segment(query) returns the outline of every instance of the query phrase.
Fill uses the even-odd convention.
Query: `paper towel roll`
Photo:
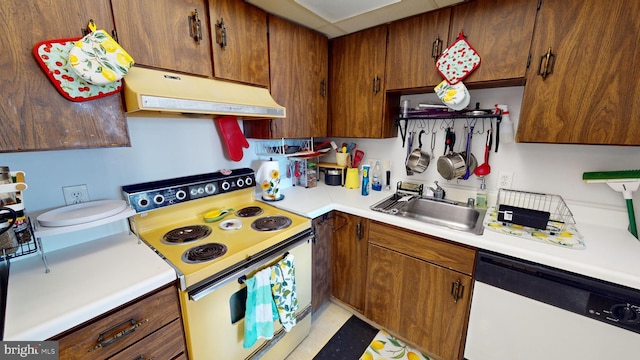
[[[262,198],[265,200],[269,200],[273,201],[282,199],[282,195],[279,188],[280,180],[279,161],[262,161],[256,175],[256,181],[262,190]]]

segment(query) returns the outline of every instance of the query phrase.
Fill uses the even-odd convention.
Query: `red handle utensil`
[[[365,153],[361,150],[356,150],[355,155],[353,160],[352,165],[353,168],[357,168],[364,157]]]

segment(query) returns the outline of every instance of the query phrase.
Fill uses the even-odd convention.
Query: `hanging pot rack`
[[[502,110],[497,110],[498,112],[494,113],[495,109],[479,109],[478,109],[477,105],[475,110],[469,110],[450,112],[446,114],[439,114],[429,115],[409,114],[409,116],[405,117],[400,116],[395,119],[395,124],[401,135],[403,146],[405,146],[408,127],[410,122],[432,120],[452,120],[463,119],[475,121],[479,119],[496,119],[496,126],[499,127],[502,119]]]

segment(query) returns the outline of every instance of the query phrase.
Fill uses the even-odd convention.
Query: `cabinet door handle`
[[[437,36],[433,43],[432,44],[432,58],[434,59],[434,63],[440,57],[442,50],[442,41],[439,37],[439,35],[437,35]]]
[[[216,43],[223,49],[225,49],[227,45],[227,39],[226,28],[224,24],[223,18],[219,18],[221,19],[216,23]]]
[[[98,336],[97,341],[97,345],[87,351],[89,352],[103,348],[128,335],[134,332],[137,328],[141,326],[150,320],[144,319],[136,323],[133,319],[129,319],[110,328],[102,332]],[[105,336],[126,324],[130,324],[130,327],[115,334],[106,339],[105,340]]]
[[[379,93],[380,91],[380,85],[381,81],[379,77],[377,75],[373,78],[372,87],[372,88],[374,95]]]
[[[452,283],[451,294],[455,304],[458,300],[462,298],[464,291],[464,285],[459,281],[461,280],[455,280],[457,281]]]
[[[362,227],[361,223],[358,223],[356,226],[356,237],[359,242],[362,238]]]
[[[189,16],[188,15],[189,25],[189,29],[190,37],[192,38],[199,44],[202,39],[202,32],[201,21],[198,16],[198,12],[195,8],[193,14]]]
[[[320,84],[320,95],[324,98],[326,98],[326,94],[327,88],[326,90],[327,84],[327,83],[326,79],[323,79]]]
[[[550,46],[547,53],[541,57],[539,66],[537,74],[542,76],[543,80],[545,80],[547,76],[553,73],[555,63],[555,59],[556,55],[552,53],[552,49]]]

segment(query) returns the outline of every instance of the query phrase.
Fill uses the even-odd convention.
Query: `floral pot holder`
[[[121,80],[101,85],[96,85],[90,84],[83,80],[72,68],[69,61],[69,52],[80,38],[69,38],[43,41],[35,45],[33,49],[33,53],[36,59],[54,86],[66,99],[76,102],[80,102],[92,100],[108,96],[119,92],[122,88]]]
[[[96,24],[91,20],[87,26],[91,32],[81,39],[77,41],[73,47],[69,50],[69,62],[72,68],[85,82],[96,85],[105,85],[119,80],[126,75],[134,62],[130,55],[104,30],[96,30]]]
[[[436,68],[443,78],[453,86],[465,78],[470,74],[480,65],[481,59],[477,52],[466,40],[463,32],[460,32],[457,40],[443,52],[436,62]]]
[[[97,30],[94,22],[90,19],[88,26],[90,33],[81,38],[73,38],[48,40],[37,43],[32,50],[37,61],[51,81],[55,88],[68,100],[78,102],[93,100],[120,92],[122,88],[121,78],[129,71],[134,62],[130,55],[110,36],[103,30]]]

